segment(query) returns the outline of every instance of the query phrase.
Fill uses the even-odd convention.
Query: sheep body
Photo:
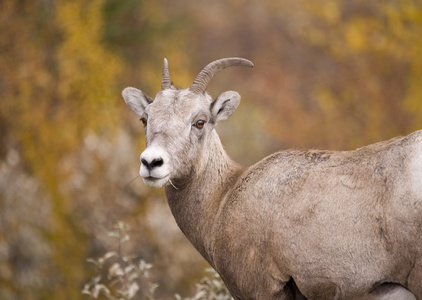
[[[332,151],[285,151],[273,154],[249,168],[232,171],[232,185],[225,193],[216,214],[212,231],[203,233],[204,238],[190,240],[217,270],[236,299],[283,299],[294,292],[293,283],[309,299],[358,299],[367,295],[379,284],[392,281],[408,288],[420,298],[421,293],[420,260],[422,245],[420,237],[422,218],[422,198],[419,190],[422,179],[419,168],[422,146],[422,132],[418,131],[406,137],[370,145],[353,151],[336,152]],[[199,181],[182,191],[176,190],[171,186],[165,188],[176,221],[189,219],[188,214],[197,214],[201,208],[186,204],[208,193],[206,185]],[[209,181],[210,177],[218,178],[219,167],[208,165],[203,177],[204,181]],[[188,237],[192,236],[184,222],[177,222]]]

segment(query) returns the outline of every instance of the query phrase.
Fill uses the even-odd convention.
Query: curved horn
[[[162,90],[170,88],[171,84],[169,70],[168,66],[168,62],[166,58],[164,58],[163,71],[163,76],[161,88]]]
[[[208,84],[214,75],[219,71],[225,68],[233,66],[243,66],[252,67],[254,66],[252,62],[246,59],[242,58],[233,57],[231,58],[225,58],[214,61],[207,65],[198,75],[190,88],[191,91],[198,94],[204,93]]]

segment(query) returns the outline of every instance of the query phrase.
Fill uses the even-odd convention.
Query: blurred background
[[[217,129],[230,156],[246,166],[277,150],[293,148],[315,148],[347,150],[414,131],[422,128],[422,0],[260,0],[178,0],[1,0],[0,5],[0,299],[88,299],[80,293],[84,283],[96,272],[85,260],[89,257],[97,257],[117,247],[116,242],[106,234],[119,219],[130,224],[132,240],[124,249],[155,265],[151,275],[160,286],[156,293],[158,299],[174,299],[175,292],[187,297],[207,265],[177,228],[168,208],[163,191],[146,188],[138,176],[139,155],[144,147],[143,128],[137,117],[125,105],[120,94],[125,86],[134,86],[154,97],[161,85],[162,58],[168,58],[172,81],[179,87],[189,87],[198,72],[208,63],[221,57],[238,56],[252,60],[256,68],[230,68],[219,73],[210,83],[208,91],[214,97],[227,90],[236,90],[242,95],[242,103],[230,120],[220,123]]]

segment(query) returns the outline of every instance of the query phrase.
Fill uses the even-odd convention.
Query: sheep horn
[[[197,94],[201,94],[204,93],[208,84],[214,75],[219,71],[225,68],[233,66],[243,66],[252,67],[254,66],[252,62],[246,59],[233,57],[231,58],[225,58],[214,61],[208,64],[198,75],[190,88],[191,91]]]
[[[168,62],[166,58],[164,58],[163,71],[163,76],[161,88],[163,90],[170,88],[171,84],[169,71]]]

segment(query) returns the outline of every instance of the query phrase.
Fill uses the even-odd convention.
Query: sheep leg
[[[384,283],[378,287],[373,291],[372,291],[368,300],[416,300],[416,297],[408,290],[402,286],[398,284],[392,283]]]

